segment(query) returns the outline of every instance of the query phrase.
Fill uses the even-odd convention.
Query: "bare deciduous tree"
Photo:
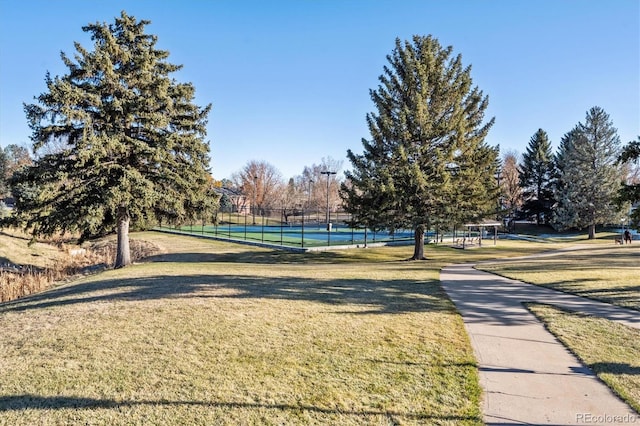
[[[285,186],[280,172],[276,167],[265,161],[258,161],[252,160],[245,165],[241,171],[237,172],[232,175],[232,181],[235,187],[244,193],[251,206],[251,211],[255,214],[264,214],[267,209],[277,207],[281,200],[282,191]]]
[[[518,165],[520,160],[517,152],[513,151],[508,151],[503,155],[502,162],[502,167],[500,177],[500,187],[502,199],[502,207],[507,217],[513,217],[518,209],[522,206],[523,198],[522,189],[520,185],[520,171]]]

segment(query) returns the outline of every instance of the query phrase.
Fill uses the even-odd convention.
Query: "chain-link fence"
[[[371,243],[384,242],[408,241],[413,240],[413,231],[408,229],[391,231],[387,230],[377,231],[349,226],[351,216],[345,212],[329,212],[318,210],[286,209],[263,209],[254,211],[240,212],[230,210],[219,210],[213,223],[202,222],[176,226],[163,225],[158,228],[175,232],[211,236],[233,240],[243,240],[289,247],[305,248],[338,245],[366,245]]]

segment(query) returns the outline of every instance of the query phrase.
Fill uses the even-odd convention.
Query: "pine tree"
[[[640,201],[640,181],[636,175],[635,179],[632,177],[626,179],[622,186],[618,195],[618,203],[621,205],[626,202],[636,206],[632,214],[630,218],[636,226],[640,226],[640,209],[637,205]],[[637,140],[628,142],[624,147],[621,154],[619,155],[618,162],[623,164],[627,164],[631,167],[631,163],[635,163],[636,171],[640,165],[640,136],[638,136]]]
[[[523,194],[524,202],[522,208],[524,214],[528,216],[535,215],[537,224],[547,223],[551,218],[551,214],[553,203],[553,190],[552,181],[554,164],[550,141],[547,134],[543,129],[539,129],[530,140],[526,150],[522,157],[520,180],[520,184],[523,189]]]
[[[555,229],[562,230],[567,229],[573,226],[575,213],[572,201],[569,197],[569,192],[563,178],[565,174],[565,170],[569,168],[569,157],[572,150],[574,141],[580,137],[580,131],[579,126],[576,126],[562,137],[558,148],[554,156],[554,164],[552,184],[555,202],[552,208],[552,215],[551,224]]]
[[[397,39],[392,54],[387,56],[388,64],[379,79],[381,85],[369,92],[377,112],[368,114],[367,119],[371,140],[362,139],[364,154],[354,154],[350,149],[347,154],[353,169],[345,174],[349,183],[341,186],[346,209],[353,215],[353,222],[370,227],[383,227],[391,230],[410,227],[415,230],[415,245],[412,259],[424,259],[424,233],[427,228],[442,223],[457,224],[482,218],[488,213],[496,210],[497,188],[495,179],[498,151],[483,142],[494,120],[483,124],[484,114],[489,101],[477,87],[473,87],[469,67],[463,67],[460,55],[452,56],[453,47],[443,48],[433,36],[414,36],[412,40],[403,42]]]
[[[608,114],[601,107],[593,107],[587,112],[585,124],[580,123],[564,137],[558,157],[559,177],[556,192],[558,203],[555,214],[555,223],[560,229],[575,228],[581,229],[588,228],[590,240],[595,238],[595,225],[613,222],[619,212],[614,202],[615,197],[620,187],[621,171],[616,162],[620,149],[620,140]]]
[[[32,130],[33,151],[39,155],[34,164],[15,176],[17,209],[16,220],[36,235],[49,235],[66,231],[79,232],[84,240],[116,231],[118,236],[116,268],[131,264],[128,235],[130,225],[141,226],[161,218],[178,221],[192,219],[205,209],[209,209],[216,198],[207,188],[208,144],[203,140],[210,106],[200,108],[193,103],[195,88],[189,83],[178,83],[169,76],[182,67],[166,62],[170,52],[156,49],[157,37],[144,32],[149,21],[137,20],[123,11],[113,24],[97,23],[83,27],[83,31],[90,33],[94,44],[92,52],[75,42],[76,53],[73,60],[63,53],[61,58],[68,69],[68,74],[53,78],[47,73],[46,82],[48,91],[36,97],[37,103],[24,106]]]

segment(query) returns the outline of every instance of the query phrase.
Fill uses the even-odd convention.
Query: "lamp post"
[[[252,207],[253,213],[253,225],[256,225],[255,216],[257,193],[257,181],[258,177],[257,176],[253,176],[254,181],[253,192],[253,203]]]
[[[331,175],[335,175],[337,173],[334,171],[322,171],[321,174],[323,174],[327,176],[327,183],[326,202],[327,212],[326,216],[327,230],[330,231],[330,222],[329,201],[329,185],[330,177]]]
[[[307,206],[306,208],[309,215],[309,220],[311,220],[311,203],[312,187],[312,183],[314,183],[315,182],[311,179],[309,179],[308,182],[308,193]]]

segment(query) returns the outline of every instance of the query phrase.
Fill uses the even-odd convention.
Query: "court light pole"
[[[252,207],[253,215],[253,225],[257,224],[256,223],[255,218],[256,200],[257,196],[256,197],[257,191],[257,181],[258,177],[257,176],[253,176],[254,183],[253,190],[253,203]]]
[[[311,220],[311,202],[312,188],[312,184],[315,182],[311,179],[309,179],[308,182],[308,193],[307,206],[306,208],[309,215],[309,220]]]
[[[330,221],[329,200],[329,187],[330,177],[331,175],[335,175],[337,173],[334,171],[323,171],[319,173],[326,175],[327,177],[327,182],[326,203],[327,212],[326,216],[327,230],[330,231],[329,227],[330,225]]]

